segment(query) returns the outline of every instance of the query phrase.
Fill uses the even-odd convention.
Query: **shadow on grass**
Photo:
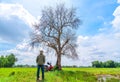
[[[36,80],[36,82],[46,82],[43,80]]]

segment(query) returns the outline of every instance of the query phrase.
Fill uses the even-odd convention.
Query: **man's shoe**
[[[39,78],[36,79],[39,80]]]

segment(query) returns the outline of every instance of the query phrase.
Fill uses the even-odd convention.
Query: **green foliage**
[[[93,63],[92,61],[92,66],[95,67],[100,67],[101,66],[99,61],[94,61]]]
[[[22,68],[27,67],[38,67],[35,65],[30,65],[26,64],[24,65],[20,64],[22,65],[18,64],[13,66],[16,67],[22,67],[20,68],[24,67]]]
[[[97,67],[97,68],[101,67],[110,68],[120,67],[120,63],[115,62],[111,60],[109,60],[105,62],[95,61],[92,62],[92,67]]]
[[[12,67],[17,60],[18,59],[16,59],[14,54],[12,54],[5,56],[1,56],[0,59],[0,67]]]

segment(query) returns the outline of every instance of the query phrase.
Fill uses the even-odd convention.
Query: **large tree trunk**
[[[61,54],[58,54],[57,56],[57,60],[56,65],[58,70],[61,70],[62,69],[61,64]]]

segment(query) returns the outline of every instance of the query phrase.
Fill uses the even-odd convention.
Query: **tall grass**
[[[45,72],[45,81],[43,82],[97,82],[97,78],[96,75],[103,74],[107,74],[118,75],[116,74],[120,75],[119,70],[120,72],[120,68],[112,68],[114,69],[110,68],[63,68],[63,70],[61,71],[57,71]],[[0,68],[0,82],[36,82],[36,68]],[[113,79],[113,80],[117,82],[117,81],[119,82],[118,80],[116,81],[116,79]]]
[[[115,74],[120,75],[120,68],[62,68],[67,71],[67,70],[70,71],[68,70],[77,71],[83,71],[94,74],[95,75],[104,74],[108,74],[117,75]]]
[[[47,77],[46,81],[48,82],[96,82],[96,80],[95,76],[94,76],[91,74],[86,72],[78,71],[68,71],[62,70],[64,71],[60,71],[50,72],[46,73],[46,79]],[[49,76],[50,74],[50,78]],[[49,78],[48,79],[48,77],[49,77]],[[50,80],[51,81],[49,81],[49,80]]]

